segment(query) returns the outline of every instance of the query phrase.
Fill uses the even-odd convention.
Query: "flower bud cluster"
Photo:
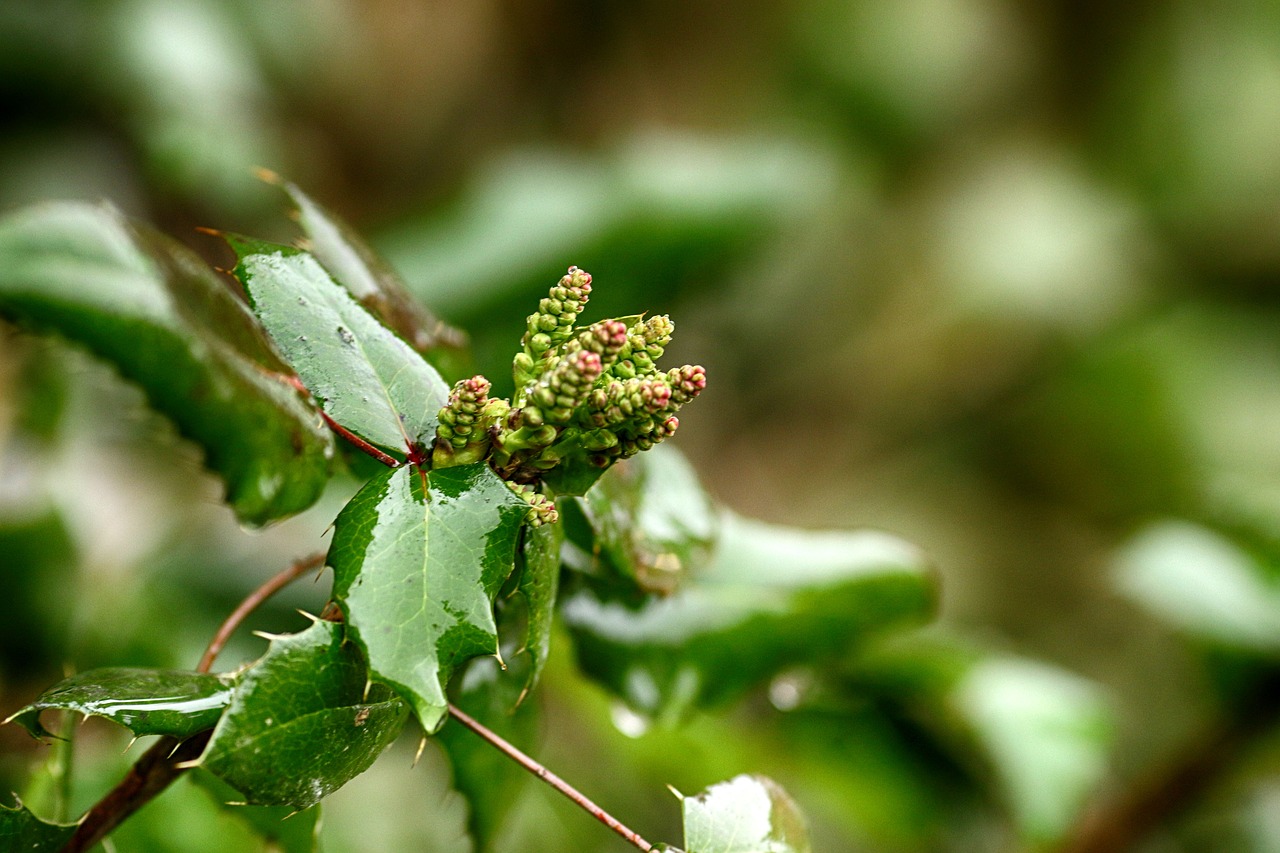
[[[560,517],[554,500],[540,492],[532,486],[508,481],[507,485],[516,494],[526,501],[530,506],[526,518],[526,523],[533,527],[539,527],[545,524],[555,524]]]
[[[705,389],[706,377],[703,367],[687,365],[662,372],[655,366],[673,337],[674,325],[665,314],[645,319],[605,320],[582,329],[574,326],[591,292],[591,276],[573,266],[528,319],[522,350],[512,362],[516,389],[513,401],[488,398],[489,383],[481,376],[456,384],[441,415],[431,462],[437,467],[484,460],[530,502],[533,525],[555,520],[555,505],[537,490],[545,474],[562,463],[606,468],[615,460],[636,454],[673,435],[679,424],[676,412]]]

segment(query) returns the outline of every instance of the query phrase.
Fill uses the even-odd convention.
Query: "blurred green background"
[[[0,213],[46,198],[108,199],[226,265],[226,252],[195,225],[291,240],[283,197],[252,174],[259,165],[286,175],[371,237],[428,306],[473,336],[475,369],[500,379],[533,301],[573,263],[595,274],[592,318],[645,310],[671,314],[680,329],[669,359],[705,364],[711,391],[686,413],[678,441],[714,494],[744,514],[803,527],[884,527],[927,549],[943,581],[940,623],[907,652],[948,671],[979,654],[1007,691],[899,684],[905,665],[878,679],[880,661],[851,661],[847,674],[802,674],[747,703],[672,731],[649,731],[576,674],[562,641],[543,695],[542,758],[645,834],[676,840],[678,811],[663,784],[690,791],[747,769],[778,777],[809,811],[818,850],[1004,850],[1058,846],[1089,801],[1126,791],[1204,747],[1224,760],[1155,821],[1149,850],[1280,851],[1280,743],[1271,735],[1280,622],[1280,2],[919,0],[413,2],[409,0],[6,0],[0,4]],[[220,619],[247,591],[296,557],[323,548],[327,525],[357,482],[339,479],[320,507],[262,532],[239,530],[195,452],[105,368],[70,348],[3,327],[0,348],[0,578],[8,603],[0,628],[0,714],[12,713],[73,665],[191,666]],[[465,850],[464,808],[435,749],[412,771],[412,738],[328,804],[325,850]],[[255,849],[196,788],[171,791],[116,837],[120,852]],[[627,850],[549,793],[525,793],[507,850]],[[90,725],[78,743],[76,796],[90,803],[127,764],[117,732]],[[0,789],[21,791],[47,751],[12,726],[0,729]],[[325,581],[291,590],[252,627],[288,631],[324,602]],[[1105,708],[1106,723],[1055,718],[1062,694]],[[253,659],[265,646],[246,633],[223,662]]]

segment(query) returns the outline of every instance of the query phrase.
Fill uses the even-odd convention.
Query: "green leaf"
[[[344,222],[305,194],[298,186],[269,174],[268,179],[285,190],[297,209],[299,223],[307,237],[307,248],[332,276],[348,290],[354,298],[376,318],[440,368],[442,360],[451,366],[460,362],[466,345],[466,335],[437,318],[410,294],[404,282],[389,264],[376,254],[372,248]]]
[[[302,633],[274,638],[265,656],[242,674],[231,702],[216,728],[199,763],[256,805],[286,805],[298,809],[309,807],[369,767],[401,730],[406,713],[405,705],[376,684],[368,691],[368,672],[357,648],[344,642],[341,625],[319,621]]]
[[[195,672],[129,668],[102,668],[81,673],[62,681],[5,721],[19,723],[37,738],[52,735],[40,723],[40,712],[49,709],[61,709],[106,718],[130,729],[136,736],[167,735],[181,739],[214,727],[223,711],[231,700],[232,686],[228,680],[218,676]]]
[[[211,773],[198,769],[190,775],[192,780],[229,814],[239,819],[263,839],[272,845],[272,850],[281,853],[312,853],[318,848],[321,808],[319,804],[299,811],[290,806],[253,806],[243,804],[243,795]]]
[[[0,850],[28,853],[52,853],[61,849],[69,840],[75,831],[77,825],[61,825],[48,823],[38,818],[19,802],[13,809],[0,804]]]
[[[932,615],[935,597],[934,578],[919,551],[896,537],[877,532],[808,532],[763,524],[725,513],[721,523],[721,537],[712,562],[669,597],[650,596],[636,607],[608,598],[587,584],[567,597],[561,610],[574,638],[579,663],[585,672],[622,697],[636,712],[665,720],[677,720],[693,708],[726,702],[790,666],[836,657],[861,639],[890,627],[919,623]]]
[[[250,313],[225,284],[191,252],[170,239],[132,223],[112,207],[63,202],[25,209],[0,222],[0,312],[40,331],[59,333],[115,365],[121,374],[141,386],[154,408],[169,417],[183,434],[204,448],[207,466],[226,481],[227,500],[245,522],[262,523],[301,511],[315,501],[328,481],[333,438],[314,411],[284,379],[288,370],[274,353]]]
[[[672,593],[686,573],[708,563],[718,530],[720,517],[712,500],[702,488],[693,469],[679,451],[665,444],[613,466],[583,497],[575,499],[590,528],[590,537],[578,537],[579,555],[587,559],[570,560],[572,567],[598,574],[620,576],[647,592]]]
[[[1269,657],[1280,653],[1280,588],[1274,568],[1220,534],[1209,529],[1183,522],[1162,522],[1139,533],[1117,556],[1117,581],[1121,590],[1130,598],[1175,627],[1200,640]]]
[[[444,687],[455,667],[473,657],[498,652],[493,601],[513,568],[516,540],[528,508],[484,463],[425,472],[413,465],[391,470],[370,481],[338,515],[328,561],[335,574],[334,597],[342,608],[349,633],[366,653],[373,674],[391,685],[409,701],[424,729],[431,733],[439,726],[448,710]]]
[[[413,447],[426,448],[434,438],[439,411],[447,400],[449,388],[437,372],[410,346],[384,326],[335,282],[312,254],[296,249],[229,235],[227,239],[240,257],[235,275],[244,283],[252,308],[282,354],[333,420],[374,445],[403,454]]]
[[[686,853],[809,853],[811,849],[805,820],[798,806],[778,784],[765,777],[754,775],[741,775],[731,780],[714,785],[697,795],[682,798],[685,845]]]
[[[532,776],[522,768],[474,733],[455,721],[450,721],[435,736],[448,755],[453,772],[453,787],[466,798],[469,808],[468,825],[478,851],[491,850]],[[519,702],[528,680],[516,665],[502,671],[496,659],[487,657],[472,660],[456,680],[452,693],[455,704],[513,745],[527,752],[533,748],[537,740],[539,713],[534,702]]]
[[[561,561],[561,548],[564,537],[564,525],[558,524],[525,528],[516,595],[523,600],[525,607],[524,641],[515,654],[529,657],[528,672],[524,687],[526,691],[536,684],[549,657],[554,614],[558,592]]]
[[[880,709],[899,708],[904,719],[917,721],[916,740],[935,740],[934,749],[952,755],[958,765],[973,767],[991,779],[997,798],[1007,803],[1023,842],[1039,845],[1057,843],[1075,825],[1088,798],[1105,778],[1114,729],[1112,710],[1096,684],[1047,664],[984,651],[953,638],[930,633],[891,639],[872,648],[852,662],[846,686],[855,707],[865,707],[871,695]]]

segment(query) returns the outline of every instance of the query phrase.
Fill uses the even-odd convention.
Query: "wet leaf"
[[[236,271],[249,296],[253,310],[284,357],[333,420],[370,443],[403,455],[412,447],[426,447],[433,440],[439,411],[446,401],[449,388],[441,377],[416,351],[377,320],[332,279],[314,256],[297,249],[229,235],[228,239],[240,258]]]
[[[197,769],[191,775],[192,780],[231,815],[243,822],[279,853],[311,853],[318,849],[321,809],[319,804],[299,811],[290,806],[255,806],[243,804],[243,795],[211,773]]]
[[[134,224],[112,207],[62,202],[25,209],[0,222],[0,312],[41,332],[54,332],[87,347],[144,390],[152,407],[172,420],[181,433],[205,449],[206,465],[226,481],[227,500],[244,521],[262,523],[301,511],[315,501],[327,482],[333,448],[331,435],[313,410],[283,378],[288,371],[268,344],[252,316],[229,288],[190,251],[161,235]]]
[[[308,196],[297,185],[269,174],[267,179],[283,188],[297,208],[298,220],[307,238],[307,248],[331,275],[340,283],[376,318],[396,333],[439,368],[443,369],[441,362],[456,364],[461,360],[466,346],[466,335],[437,318],[410,294],[404,282],[389,264],[376,254],[372,248],[344,222]]]
[[[413,465],[391,470],[371,480],[338,515],[328,561],[335,573],[334,596],[341,607],[350,634],[365,652],[373,675],[394,687],[412,706],[424,729],[432,733],[445,717],[447,704],[444,687],[456,666],[473,657],[498,652],[493,600],[513,569],[516,539],[528,508],[484,463],[426,472]]]
[[[435,735],[447,754],[453,771],[453,787],[466,798],[469,808],[468,824],[478,852],[489,851],[519,802],[520,796],[532,779],[529,773],[460,723],[450,720]],[[533,749],[537,741],[539,715],[536,703],[519,701],[529,679],[527,673],[528,663],[511,665],[504,672],[494,658],[477,658],[468,663],[451,691],[455,704],[513,745],[527,752]]]
[[[357,648],[345,642],[340,625],[321,621],[302,633],[274,638],[266,655],[241,675],[233,699],[214,731],[199,764],[241,793],[248,803],[258,805],[284,805],[299,809],[309,807],[368,768],[401,730],[406,713],[405,705],[377,684],[368,689],[368,671]]]
[[[589,675],[619,695],[637,712],[663,720],[677,720],[693,708],[726,702],[790,666],[821,661],[843,653],[855,643],[884,629],[921,622],[933,614],[935,594],[933,576],[918,550],[893,536],[877,532],[810,532],[762,524],[726,513],[722,518],[720,540],[711,563],[667,597],[650,596],[634,607],[586,585],[567,596],[561,611],[574,637],[579,665]]]
[[[599,574],[623,577],[648,592],[671,593],[687,571],[701,567],[709,560],[719,525],[719,515],[713,501],[702,488],[694,471],[679,450],[661,444],[649,451],[613,466],[586,494],[575,501],[586,519],[590,535],[578,538],[579,552],[590,558],[574,568]]]
[[[1166,522],[1151,526],[1133,539],[1117,556],[1117,579],[1121,590],[1134,601],[1192,637],[1219,645],[1274,657],[1280,650],[1280,585],[1276,581],[1274,568],[1221,534],[1189,523]]]
[[[48,823],[38,818],[19,802],[14,809],[0,804],[0,850],[28,853],[52,853],[61,849],[71,837],[76,829],[76,825],[61,825]]]
[[[524,640],[516,655],[529,657],[525,690],[532,689],[539,678],[549,656],[554,613],[558,593],[561,561],[561,547],[564,537],[562,524],[526,528],[518,569],[520,573],[516,593],[524,602],[525,620]]]
[[[60,709],[108,719],[128,728],[136,735],[167,735],[181,739],[213,727],[231,700],[232,683],[223,677],[195,672],[131,668],[103,668],[80,673],[57,684],[7,720],[18,723],[36,737],[52,736],[40,723],[40,714],[46,709]]]
[[[811,849],[805,820],[797,805],[779,785],[766,777],[751,775],[742,775],[715,785],[697,795],[682,798],[685,844],[686,853],[808,853]]]

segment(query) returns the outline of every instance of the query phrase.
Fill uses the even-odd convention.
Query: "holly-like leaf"
[[[27,853],[52,853],[62,849],[75,831],[77,825],[64,825],[48,823],[38,818],[19,802],[14,809],[0,804],[0,850]]]
[[[490,850],[519,802],[520,795],[532,778],[526,771],[474,733],[455,721],[449,721],[435,735],[448,756],[453,772],[453,787],[466,798],[469,808],[469,830],[479,853]],[[532,750],[537,739],[539,715],[537,703],[520,701],[529,677],[521,670],[528,665],[511,664],[505,672],[494,658],[477,658],[468,663],[450,692],[456,705],[510,743],[527,752]]]
[[[763,776],[742,775],[710,787],[696,796],[681,797],[686,853],[810,853],[811,849],[806,822],[798,806],[778,784]]]
[[[529,508],[483,462],[426,472],[414,465],[391,470],[371,480],[338,515],[328,561],[335,574],[334,595],[343,612],[348,631],[365,652],[373,675],[394,687],[410,704],[426,732],[436,730],[447,712],[445,685],[456,667],[472,657],[498,652],[493,601],[513,568],[516,538]]]
[[[677,719],[695,707],[728,701],[790,666],[824,660],[838,655],[860,640],[890,627],[919,623],[933,614],[935,595],[934,578],[919,551],[896,537],[878,532],[809,532],[748,521],[727,513],[722,518],[720,539],[713,561],[668,597],[650,596],[634,607],[587,584],[568,596],[561,611],[574,637],[579,664],[586,673],[622,697],[636,712],[666,720]]]
[[[515,594],[524,602],[525,619],[523,643],[515,655],[529,657],[529,663],[524,689],[531,689],[539,678],[549,656],[552,628],[558,590],[561,561],[561,548],[564,538],[563,525],[557,524],[526,528],[521,557],[518,567],[520,574]]]
[[[395,332],[439,368],[442,360],[452,364],[460,361],[466,346],[466,335],[437,318],[411,295],[401,277],[347,224],[307,195],[294,184],[269,173],[264,173],[264,177],[281,187],[296,207],[299,222],[307,238],[307,248],[333,277],[346,288],[376,318]]]
[[[170,239],[130,222],[113,207],[61,202],[25,209],[0,222],[0,313],[40,331],[57,333],[92,350],[144,390],[152,407],[172,420],[181,433],[205,449],[206,465],[226,481],[227,500],[245,522],[262,523],[301,511],[314,502],[328,481],[333,438],[316,413],[282,377],[288,370],[273,351],[250,313],[225,284],[191,252]]]
[[[309,807],[369,767],[401,730],[407,712],[404,704],[379,685],[368,686],[368,671],[357,648],[344,642],[342,626],[319,621],[302,633],[274,638],[266,655],[241,675],[232,700],[199,760],[201,765],[242,794],[245,801],[257,805],[284,805],[299,809]]]
[[[230,814],[243,822],[279,853],[313,853],[318,847],[321,810],[320,803],[300,811],[290,806],[252,806],[243,803],[243,795],[211,773],[198,768],[190,775],[193,781]]]
[[[223,677],[195,672],[130,668],[102,668],[78,674],[62,681],[5,721],[19,723],[35,737],[52,736],[40,722],[40,713],[49,709],[59,709],[108,719],[130,729],[136,736],[167,735],[181,739],[214,727],[231,698],[233,684]]]
[[[711,498],[702,488],[693,469],[677,449],[664,444],[614,466],[584,495],[573,502],[586,519],[585,529],[579,525],[569,565],[580,570],[605,575],[620,576],[647,592],[672,593],[686,572],[697,569],[708,562],[719,527],[719,514]]]
[[[253,309],[274,343],[332,420],[374,445],[404,455],[412,448],[426,448],[434,438],[439,411],[447,400],[449,388],[436,370],[418,352],[383,325],[334,280],[314,256],[299,249],[228,235],[228,241],[240,256],[236,274],[245,287]]]

